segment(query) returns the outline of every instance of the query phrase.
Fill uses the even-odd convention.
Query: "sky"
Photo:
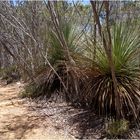
[[[80,0],[83,4],[89,4],[90,3],[90,0]],[[77,0],[73,0],[73,1],[77,1]],[[72,1],[72,0],[71,0]]]
[[[68,1],[72,2],[75,1],[73,2],[79,1],[86,5],[90,3],[90,0],[66,0],[64,1]],[[10,0],[13,1],[14,3],[18,0]],[[28,0],[29,1],[34,1],[32,0]],[[24,0],[20,0],[20,1],[24,1]],[[60,1],[62,0],[57,0]],[[42,0],[38,0],[40,1]],[[25,0],[26,1],[28,1],[26,0]],[[52,0],[52,1],[53,1],[54,0]]]

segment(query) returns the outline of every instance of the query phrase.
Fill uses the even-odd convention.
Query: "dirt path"
[[[104,133],[104,124],[103,119],[99,118],[92,112],[81,109],[75,108],[71,106],[64,102],[59,102],[51,100],[46,102],[46,100],[44,99],[38,101],[38,103],[36,99],[35,101],[27,99],[21,99],[19,96],[19,92],[21,92],[23,85],[18,83],[8,85],[4,86],[0,85],[0,140],[13,140],[17,139],[32,140],[64,140],[87,139],[98,139],[102,137]],[[140,135],[140,130],[136,129],[130,138],[140,138],[139,133]]]
[[[28,106],[30,106],[29,102],[25,99],[20,99],[18,96],[19,92],[21,91],[21,87],[22,85],[16,83],[10,85],[4,86],[0,85],[0,140],[7,140],[22,139],[35,140],[33,139],[40,140],[52,140],[50,139],[57,140],[61,140],[66,139],[68,140],[75,139],[63,129],[59,129],[59,127],[53,122],[51,118],[46,115],[39,116],[37,112],[32,108],[32,109]]]

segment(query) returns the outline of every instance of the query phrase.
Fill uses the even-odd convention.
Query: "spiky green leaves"
[[[139,88],[138,87],[140,80],[139,81],[140,75],[139,66],[140,64],[139,59],[140,43],[140,39],[138,31],[138,29],[133,27],[134,26],[126,26],[126,24],[121,23],[119,24],[114,26],[112,32],[112,36],[113,50],[112,54],[115,67],[115,71],[117,82],[117,98],[114,92],[112,79],[111,75],[110,68],[107,57],[102,47],[96,47],[97,49],[96,56],[97,60],[93,60],[100,71],[100,74],[97,75],[91,78],[91,80],[88,85],[86,92],[85,91],[86,95],[85,97],[89,100],[90,105],[94,107],[95,109],[99,114],[108,116],[112,116],[116,117],[116,111],[119,105],[119,111],[121,115],[122,118],[132,119],[133,118],[137,119],[139,114],[140,96]],[[120,99],[118,100],[118,102],[116,98]]]

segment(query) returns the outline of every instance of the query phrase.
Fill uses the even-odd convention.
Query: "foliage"
[[[73,67],[62,63],[62,64],[59,63],[55,68],[56,72],[58,75],[56,75],[53,70],[49,69],[46,70],[36,77],[35,82],[33,82],[26,86],[24,91],[21,96],[24,97],[30,97],[32,98],[41,97],[43,96],[47,98],[45,99],[49,99],[53,94],[57,93],[61,94],[61,95],[65,101],[70,102],[77,105],[84,105],[85,103],[83,99],[84,99],[84,92],[88,79],[87,75],[87,71],[81,69],[77,67]],[[65,84],[66,88],[64,87]],[[59,75],[60,77],[59,77],[57,76]],[[60,78],[61,78],[61,80],[59,79]],[[57,94],[56,96],[58,96]],[[64,85],[63,84],[64,82]]]
[[[113,27],[113,35],[112,39],[113,45],[113,59],[115,66],[115,72],[117,80],[117,95],[119,99],[118,103],[117,98],[114,93],[114,89],[111,74],[110,67],[106,56],[103,49],[100,49],[98,46],[96,65],[98,68],[100,72],[96,77],[91,77],[91,79],[88,85],[87,90],[85,93],[86,96],[89,101],[90,105],[94,107],[99,114],[103,115],[112,116],[112,115],[116,117],[116,111],[119,106],[120,108],[120,116],[128,119],[130,114],[136,119],[138,116],[138,106],[140,102],[140,97],[138,85],[139,85],[139,61],[140,42],[139,37],[138,30],[131,27],[125,26],[125,24],[118,24]]]
[[[16,74],[19,75],[18,69],[17,69],[16,65],[12,65],[14,66],[10,66],[6,68],[1,69],[0,72],[0,76],[2,76],[2,79],[7,79],[13,76],[12,75],[12,74]]]
[[[127,132],[128,134],[129,128],[129,122],[126,120],[117,120],[112,122],[108,122],[106,130],[107,137],[111,139],[121,138],[125,136],[126,134]]]
[[[78,47],[78,43],[81,43],[79,42],[75,42],[78,41],[79,35],[78,36],[79,32],[80,31],[77,31],[76,27],[72,21],[67,21],[63,19],[62,18],[61,24],[61,28],[60,28],[62,32],[63,36],[64,34],[64,39],[67,45],[68,46],[64,46],[68,48],[66,48],[62,47],[61,42],[58,37],[54,31],[55,30],[51,30],[49,34],[50,36],[49,40],[50,38],[51,47],[48,52],[49,53],[50,61],[52,65],[59,63],[61,61],[68,61],[67,54],[66,56],[67,51],[69,52],[72,57],[77,54],[79,53]]]
[[[25,91],[23,92],[21,96],[24,97],[28,97],[35,98],[41,96],[47,96],[48,98],[49,94],[49,93],[53,92],[52,90],[52,86],[51,88],[53,81],[54,79],[55,81],[55,75],[52,71],[51,69],[46,69],[48,70],[45,70],[40,74],[37,76],[34,82],[32,82],[25,87]]]

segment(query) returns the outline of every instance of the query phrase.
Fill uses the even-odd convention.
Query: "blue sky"
[[[85,4],[85,5],[90,3],[90,0],[79,0],[80,1],[84,4]],[[73,2],[79,1],[77,0],[67,0],[65,1],[71,1],[69,2],[75,1]]]
[[[90,0],[64,0],[67,1],[71,1],[69,2],[75,1],[73,2],[80,1],[84,4],[85,4],[85,5],[90,3]],[[10,0],[13,1],[14,3],[18,0]],[[20,1],[25,1],[23,0],[22,0]],[[26,1],[28,1],[26,0],[24,0]],[[31,0],[28,0],[29,1]]]

